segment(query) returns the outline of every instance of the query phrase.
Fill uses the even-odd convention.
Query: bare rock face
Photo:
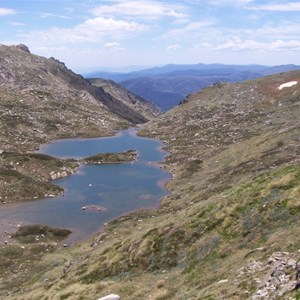
[[[23,51],[28,52],[26,53],[31,53],[29,49],[26,45],[22,44],[20,44],[16,46],[18,48],[22,50]]]

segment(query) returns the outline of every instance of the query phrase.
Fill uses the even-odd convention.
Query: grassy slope
[[[163,201],[159,211],[138,212],[111,222],[99,236],[68,250],[63,250],[45,256],[37,263],[31,266],[36,269],[35,278],[25,274],[17,274],[4,280],[5,286],[1,286],[3,295],[7,295],[7,290],[13,291],[6,299],[93,299],[112,292],[119,294],[125,299],[247,299],[259,288],[255,280],[266,276],[268,258],[276,251],[288,251],[292,257],[299,260],[299,212],[300,208],[299,123],[300,89],[298,85],[278,91],[279,84],[294,80],[300,81],[300,72],[293,72],[239,84],[219,84],[191,96],[181,105],[160,118],[145,125],[143,134],[165,140],[170,153],[164,165],[175,177],[167,185],[171,192]],[[239,276],[237,272],[242,267],[248,266],[253,260],[260,261],[263,267]],[[19,284],[17,288],[12,284],[15,279]]]
[[[5,203],[30,200],[43,198],[60,194],[64,191],[62,188],[49,182],[52,176],[56,176],[56,178],[64,177],[73,174],[79,166],[79,163],[74,160],[63,160],[42,154],[29,153],[3,152],[0,156],[0,204]]]

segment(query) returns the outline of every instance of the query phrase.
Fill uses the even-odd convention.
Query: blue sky
[[[300,1],[270,0],[171,0],[167,1],[145,0],[109,0],[105,1],[87,0],[0,0],[0,43],[8,45],[23,43],[29,47],[32,53],[43,56],[56,58],[66,63],[69,68],[79,72],[111,68],[118,70],[125,66],[151,66],[172,63],[182,64],[193,63],[256,64],[274,65],[294,63],[300,65]]]

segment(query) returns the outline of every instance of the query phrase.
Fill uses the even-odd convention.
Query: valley
[[[292,71],[241,82],[230,83],[219,82],[188,96],[175,107],[163,114],[151,104],[126,94],[123,89],[116,91],[114,83],[103,80],[88,81],[72,72],[55,60],[36,57],[21,49],[1,47],[0,75],[1,103],[1,193],[14,184],[20,184],[19,192],[10,192],[11,199],[23,193],[25,186],[28,193],[43,185],[50,185],[38,196],[54,188],[48,181],[51,172],[73,173],[78,166],[75,160],[57,158],[31,152],[42,144],[58,138],[108,136],[119,130],[138,125],[139,136],[164,141],[164,150],[170,152],[160,166],[164,171],[172,173],[172,178],[164,184],[168,191],[156,210],[141,210],[130,212],[110,221],[93,236],[70,247],[64,247],[57,237],[68,233],[43,227],[40,232],[34,227],[26,230],[25,243],[19,235],[12,237],[11,243],[1,245],[1,267],[0,294],[2,299],[95,299],[112,293],[120,295],[122,299],[173,299],[299,299],[299,290],[295,289],[300,246],[299,234],[300,190],[300,119],[300,71]],[[136,149],[130,142],[131,147],[121,150]],[[9,183],[6,176],[14,176]]]

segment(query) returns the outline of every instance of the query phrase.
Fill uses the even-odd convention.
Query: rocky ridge
[[[130,92],[120,85],[111,80],[109,80],[98,78],[90,78],[89,81],[95,86],[103,88],[105,92],[109,94],[116,99],[125,102],[129,107],[133,108],[138,111],[142,114],[147,117],[148,120],[152,119],[156,117],[163,112],[157,107],[153,104],[150,105],[150,103],[142,98]]]

